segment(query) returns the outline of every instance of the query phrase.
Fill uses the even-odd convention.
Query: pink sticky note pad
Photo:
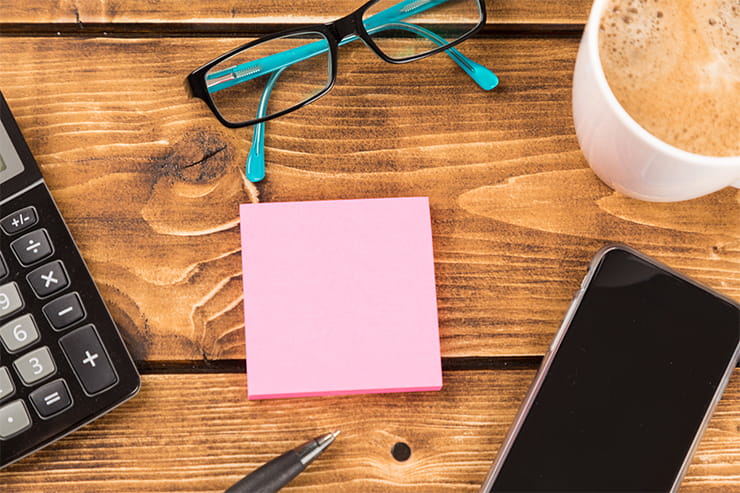
[[[429,202],[426,197],[250,204],[240,206],[248,389],[249,399],[388,392],[440,390],[442,378]]]

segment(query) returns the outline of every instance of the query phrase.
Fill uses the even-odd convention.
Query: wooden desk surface
[[[97,492],[222,491],[244,473],[306,438],[337,427],[344,432],[331,449],[285,490],[292,492],[477,492],[592,255],[607,242],[626,242],[740,301],[740,192],[730,188],[688,203],[656,204],[634,201],[608,189],[590,172],[576,142],[571,114],[571,77],[579,39],[590,1],[501,0],[489,3],[489,26],[460,50],[500,74],[501,86],[490,92],[482,91],[446,57],[441,55],[403,67],[383,63],[362,45],[342,47],[336,88],[313,105],[267,125],[267,180],[255,186],[242,176],[251,132],[221,127],[200,100],[188,99],[182,80],[195,67],[259,34],[310,22],[332,20],[359,6],[360,1],[297,0],[293,2],[180,0],[0,0],[0,85],[144,377],[140,395],[102,419],[0,472],[0,492]],[[439,392],[247,402],[245,389],[238,204],[250,201],[281,201],[427,195],[431,200],[445,387]],[[740,491],[740,375],[733,379],[710,424],[683,485],[683,492]],[[408,461],[396,461],[390,451],[400,441],[412,449]]]

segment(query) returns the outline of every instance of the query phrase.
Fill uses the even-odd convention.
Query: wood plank
[[[617,241],[630,244],[740,301],[740,193],[730,188],[701,199],[677,204],[652,204],[624,198],[601,183],[589,170],[577,145],[571,117],[570,86],[577,39],[476,39],[461,49],[474,59],[499,71],[502,86],[488,93],[479,89],[444,55],[406,66],[382,64],[363,47],[343,47],[337,86],[330,95],[267,126],[267,179],[257,186],[246,182],[242,173],[250,135],[247,129],[231,130],[219,125],[200,101],[187,98],[182,82],[188,70],[245,40],[206,39],[99,39],[1,38],[0,52],[7,54],[2,69],[3,90],[136,359],[157,361],[244,358],[238,204],[244,202],[429,195],[431,202],[443,356],[510,356],[543,354],[562,317],[592,255],[604,244]]]
[[[442,392],[410,393],[247,402],[243,375],[145,375],[141,394],[121,408],[46,449],[0,471],[0,491],[131,492],[189,491],[220,492],[255,467],[306,439],[328,430],[339,429],[343,432],[333,446],[285,491],[390,493],[395,492],[442,493],[477,492],[532,379],[534,371],[508,370],[491,372],[447,372]],[[719,405],[683,483],[682,492],[724,492],[740,490],[740,434],[736,426],[740,416],[740,374],[738,370]],[[392,458],[391,448],[400,441],[411,447],[411,457],[403,463]]]
[[[233,0],[221,1],[216,4],[208,0],[196,0],[184,3],[179,0],[159,0],[155,2],[148,0],[65,0],[53,2],[46,0],[30,0],[19,3],[15,0],[0,0],[0,10],[3,24],[66,24],[77,25],[79,29],[84,29],[86,24],[188,24],[193,29],[201,29],[204,24],[218,30],[218,25],[253,27],[262,24],[272,25],[322,23],[336,19],[349,13],[362,5],[363,1],[347,0],[328,2],[317,0],[297,0],[290,3],[290,8],[286,8],[286,4],[267,0],[253,0],[247,1]],[[490,25],[503,24],[581,25],[585,22],[591,3],[587,0],[571,0],[555,2],[541,2],[534,0],[489,0],[486,7]]]

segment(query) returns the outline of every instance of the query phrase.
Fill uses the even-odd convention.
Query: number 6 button
[[[9,352],[16,352],[34,343],[40,338],[31,314],[26,314],[11,321],[5,324],[0,327],[0,340]]]
[[[24,383],[28,386],[55,373],[56,369],[48,347],[45,346],[28,353],[14,361],[13,365]]]

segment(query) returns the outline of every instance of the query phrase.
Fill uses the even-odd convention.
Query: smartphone
[[[480,491],[484,493],[525,492],[674,492],[678,487],[706,425],[736,365],[740,349],[740,305],[635,250],[622,245],[612,245],[600,250],[591,263],[589,270],[548,351],[528,393]]]

